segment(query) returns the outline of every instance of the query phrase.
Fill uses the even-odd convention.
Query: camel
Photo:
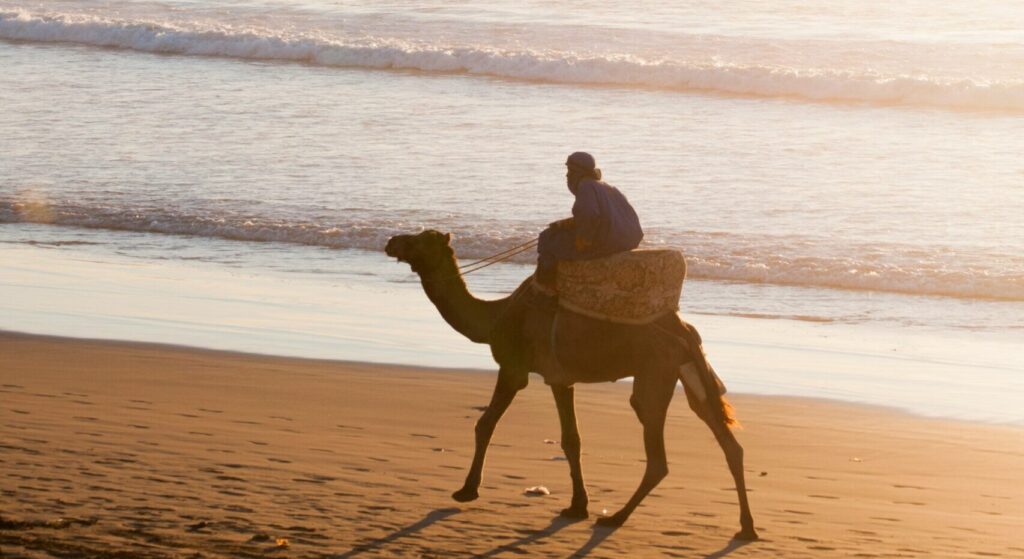
[[[672,312],[648,325],[627,325],[594,319],[562,309],[548,309],[524,304],[522,294],[529,288],[530,277],[511,295],[494,301],[474,298],[461,276],[449,234],[429,230],[413,235],[392,236],[385,248],[386,254],[410,265],[419,278],[427,296],[450,326],[473,342],[488,344],[500,370],[491,400],[475,427],[475,453],[463,487],[451,495],[458,502],[477,500],[487,448],[497,423],[518,392],[527,385],[530,371],[542,375],[552,391],[560,420],[562,447],[568,462],[572,484],[572,502],[559,514],[572,519],[587,519],[589,501],[581,467],[581,441],[574,408],[574,383],[612,382],[632,375],[634,379],[630,403],[642,425],[647,467],[638,488],[621,510],[597,520],[598,525],[620,527],[651,490],[669,473],[664,442],[666,413],[684,365],[696,366],[705,394],[703,400],[684,384],[687,400],[694,412],[709,426],[724,453],[738,493],[741,529],[733,537],[743,540],[758,539],[746,493],[742,448],[729,428],[735,422],[730,405],[724,400],[704,355],[698,332]],[[515,328],[494,328],[508,316],[515,316]],[[557,338],[551,335],[557,310]]]

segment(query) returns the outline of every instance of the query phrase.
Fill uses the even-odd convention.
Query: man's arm
[[[570,217],[564,219],[553,222],[549,224],[549,227],[555,229],[563,229],[570,230],[575,228],[575,217]]]
[[[580,184],[572,211],[574,219],[576,234],[576,245],[577,251],[585,250],[591,246],[598,230],[601,217],[600,208],[594,186],[585,181]]]

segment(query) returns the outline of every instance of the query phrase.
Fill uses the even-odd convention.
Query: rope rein
[[[468,275],[498,263],[506,261],[518,255],[534,248],[538,242],[537,238],[527,242],[467,264],[459,266],[456,273],[449,276],[427,280],[420,280],[430,283],[440,282]]]
[[[498,262],[501,261],[506,260],[534,246],[538,243],[538,239],[533,239],[527,242],[505,250],[470,263],[458,266],[460,270],[470,268],[482,263],[492,261]]]
[[[533,249],[539,242],[535,239],[525,243],[465,265],[459,266],[459,275],[464,276],[501,262],[506,261],[520,254]]]

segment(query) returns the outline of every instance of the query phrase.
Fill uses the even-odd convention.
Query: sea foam
[[[690,278],[749,283],[817,287],[976,299],[1024,301],[1024,262],[1017,257],[982,254],[972,258],[962,254],[953,260],[942,246],[923,253],[921,247],[887,246],[881,259],[877,246],[836,243],[827,239],[801,240],[799,248],[793,248],[793,239],[782,237],[706,234],[690,231],[649,230],[645,242],[649,247],[675,247],[686,253]],[[0,223],[34,223],[105,230],[193,236],[248,242],[299,244],[337,249],[354,249],[381,252],[391,235],[419,232],[422,228],[409,226],[405,219],[369,219],[327,223],[295,218],[290,219],[240,214],[189,212],[173,208],[140,208],[100,207],[67,203],[48,204],[45,208],[0,198]],[[461,258],[483,258],[526,242],[537,233],[511,224],[499,233],[471,222],[432,223],[428,214],[412,221],[455,232],[455,246]],[[537,258],[533,250],[520,253],[513,261],[528,265]]]
[[[957,110],[1024,112],[1024,80],[988,80],[788,66],[676,60],[650,60],[626,54],[591,56],[547,50],[510,50],[485,46],[466,46],[406,41],[385,37],[340,38],[314,33],[289,32],[206,22],[165,22],[136,19],[117,19],[93,15],[52,13],[40,14],[22,10],[0,13],[0,40],[67,43],[156,53],[304,63],[332,67],[477,75],[510,80],[569,85],[628,87],[741,96],[795,99],[808,101],[920,106]]]

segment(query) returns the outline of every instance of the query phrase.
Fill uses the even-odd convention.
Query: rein
[[[431,283],[445,281],[456,278],[465,276],[501,262],[506,261],[522,253],[532,249],[538,244],[537,238],[527,242],[464,265],[459,266],[457,273],[449,276],[427,280],[423,280]]]
[[[494,264],[508,260],[515,256],[533,248],[538,244],[538,239],[533,240],[489,256],[471,263],[459,266],[459,275],[463,276],[480,270]]]

